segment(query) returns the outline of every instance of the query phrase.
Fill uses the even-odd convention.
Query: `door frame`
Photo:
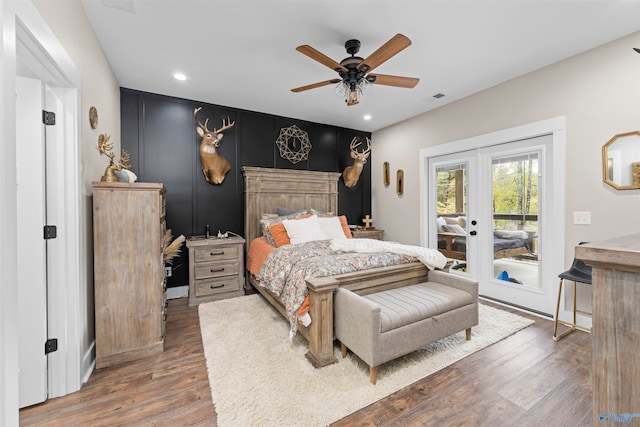
[[[3,124],[0,136],[0,196],[4,206],[0,211],[0,223],[4,225],[3,243],[0,247],[0,269],[3,273],[3,284],[0,288],[0,309],[3,326],[0,330],[0,425],[18,425],[18,364],[17,259],[14,249],[19,237],[15,228],[17,213],[15,208],[16,200],[16,140],[15,81],[19,66],[27,65],[45,82],[54,86],[62,98],[63,107],[56,117],[63,135],[63,149],[58,158],[60,164],[56,187],[51,195],[57,199],[59,247],[57,256],[59,268],[50,276],[49,323],[51,334],[59,339],[59,348],[49,365],[49,397],[61,396],[78,390],[87,374],[83,362],[83,341],[87,339],[86,299],[87,285],[83,283],[84,271],[81,255],[82,251],[81,170],[80,118],[81,94],[81,74],[33,4],[29,1],[0,2],[0,59],[3,65],[0,69],[0,114]]]
[[[547,135],[552,135],[553,160],[552,171],[554,179],[553,186],[554,190],[550,200],[554,207],[554,213],[552,222],[545,225],[545,232],[550,236],[554,236],[554,244],[548,244],[544,255],[546,264],[551,270],[559,272],[563,271],[564,261],[564,248],[565,232],[564,228],[565,208],[565,178],[564,173],[566,152],[565,143],[565,116],[561,116],[553,118],[476,136],[430,147],[421,149],[419,153],[420,171],[420,246],[429,247],[430,237],[437,233],[436,224],[434,213],[429,211],[429,195],[433,190],[434,184],[429,181],[429,159],[432,158],[460,152],[476,150],[496,145]]]

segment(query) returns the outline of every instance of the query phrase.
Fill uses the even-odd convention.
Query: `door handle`
[[[472,232],[471,230],[469,234],[472,236],[473,236],[477,235],[477,231],[473,230]]]

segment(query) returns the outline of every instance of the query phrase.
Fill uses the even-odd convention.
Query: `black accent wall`
[[[339,172],[352,163],[349,145],[354,136],[364,141],[371,133],[288,118],[121,88],[121,147],[130,153],[132,169],[140,182],[159,182],[165,184],[167,206],[166,221],[174,236],[204,234],[207,223],[212,233],[229,231],[244,236],[244,185],[241,166]],[[232,168],[221,185],[213,185],[207,182],[202,173],[199,152],[200,139],[197,133],[193,110],[202,106],[197,118],[203,123],[209,117],[208,129],[219,128],[227,117],[236,122],[234,127],[225,131],[218,152],[230,162]],[[371,213],[371,178],[370,165],[366,162],[358,184],[353,188],[346,188],[341,178],[339,182],[339,215],[345,214],[350,224],[359,224],[363,216]],[[307,160],[294,164],[280,156],[276,141],[281,129],[294,125],[307,132],[312,147]],[[188,257],[185,245],[182,252],[173,264],[173,276],[168,279],[168,287],[188,284]],[[337,102],[335,108],[348,108]]]

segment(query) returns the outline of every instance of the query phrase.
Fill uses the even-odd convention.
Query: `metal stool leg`
[[[565,322],[559,320],[559,309],[561,300],[563,281],[562,277],[560,280],[559,287],[557,304],[554,322],[553,340],[556,342],[565,336],[576,330],[576,324],[577,320],[576,313],[577,291],[577,285],[574,281],[573,298],[573,324]],[[559,322],[569,327],[567,330],[558,335],[557,331]]]

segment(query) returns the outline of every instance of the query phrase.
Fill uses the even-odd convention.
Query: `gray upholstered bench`
[[[370,366],[370,381],[375,385],[377,378],[377,367],[383,363],[407,354],[431,343],[465,329],[467,340],[471,339],[471,327],[478,325],[478,282],[457,275],[440,271],[430,271],[427,282],[360,296],[344,288],[337,288],[334,303],[334,322],[336,338],[341,342],[343,359],[348,348]]]

